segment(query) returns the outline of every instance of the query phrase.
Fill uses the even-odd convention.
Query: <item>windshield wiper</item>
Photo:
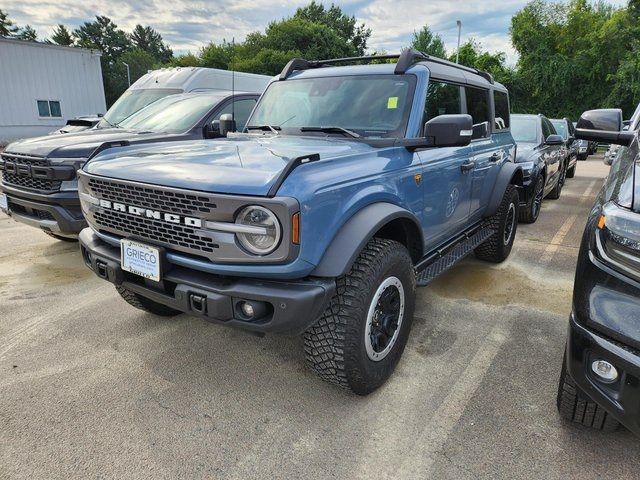
[[[281,126],[262,125],[251,125],[246,127],[247,130],[257,130],[270,131],[278,135],[278,131],[281,130]]]
[[[353,138],[360,138],[361,136],[355,132],[351,131],[351,130],[340,127],[332,126],[327,126],[323,127],[302,127],[299,129],[303,132],[313,132],[336,133],[340,133],[346,136]]]
[[[110,127],[115,128],[121,128],[119,124],[117,123],[112,123],[103,116],[101,119],[102,120],[106,122]]]

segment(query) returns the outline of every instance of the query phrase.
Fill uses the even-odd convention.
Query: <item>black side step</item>
[[[427,262],[425,266],[420,265],[416,274],[416,281],[418,286],[426,286],[470,253],[477,247],[490,238],[495,232],[494,230],[484,226],[472,234],[463,238],[443,254],[436,254],[432,260]]]

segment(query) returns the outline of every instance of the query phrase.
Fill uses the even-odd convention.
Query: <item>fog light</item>
[[[253,305],[247,302],[242,302],[241,305],[241,310],[243,314],[244,315],[249,318],[253,317],[255,313]]]
[[[617,370],[613,365],[608,362],[604,360],[596,360],[591,364],[592,371],[597,375],[598,379],[606,383],[611,383],[615,382],[618,378],[618,374]]]

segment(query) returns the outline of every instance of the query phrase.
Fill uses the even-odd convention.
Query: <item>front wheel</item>
[[[574,178],[576,171],[576,165],[574,165],[574,166],[568,169],[566,174],[566,178]]]
[[[564,185],[566,174],[566,169],[564,165],[560,167],[559,177],[555,186],[552,191],[548,194],[548,198],[555,200],[560,198],[561,192]]]
[[[474,252],[477,258],[487,261],[498,263],[504,261],[509,255],[513,245],[517,228],[519,197],[516,187],[513,185],[509,185],[506,189],[501,203],[496,213],[488,219],[487,225],[496,232],[484,243],[476,248]]]
[[[392,374],[405,348],[413,319],[416,283],[412,260],[406,248],[396,241],[374,238],[365,247],[348,273],[336,280],[337,291],[319,320],[304,333],[304,345],[306,361],[310,368],[324,380],[360,395],[367,395],[382,385]]]
[[[519,210],[519,220],[524,223],[534,223],[538,218],[541,208],[544,192],[544,178],[542,175],[538,175],[535,181],[534,188],[533,186],[531,197],[525,206]]]

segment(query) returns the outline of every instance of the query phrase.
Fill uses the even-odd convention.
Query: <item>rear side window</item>
[[[465,87],[466,99],[466,105],[467,113],[472,116],[474,126],[472,139],[482,138],[488,135],[491,119],[489,109],[489,94],[488,90],[470,87]]]
[[[494,91],[494,109],[495,113],[494,126],[496,130],[500,130],[509,129],[510,125],[510,119],[509,102],[508,95],[504,92]]]
[[[549,135],[555,135],[556,131],[554,127],[551,122],[547,119],[543,117],[542,122],[543,140],[546,140]]]
[[[449,114],[458,114],[462,113],[461,108],[461,87],[443,82],[431,81],[428,86],[427,95],[425,106],[424,118],[424,122],[440,115]]]

